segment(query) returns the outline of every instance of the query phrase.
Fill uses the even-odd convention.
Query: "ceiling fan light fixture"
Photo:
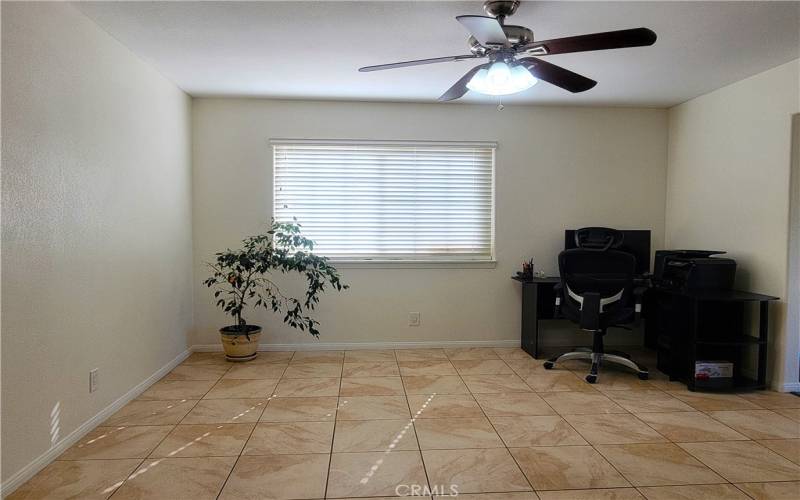
[[[488,70],[487,75],[488,83],[493,87],[503,87],[508,85],[511,78],[511,68],[504,62],[499,61],[493,63]]]
[[[495,61],[488,69],[484,68],[478,71],[466,85],[469,90],[486,95],[509,95],[524,91],[535,85],[538,81],[526,68],[520,65],[510,65],[502,61]]]
[[[470,54],[423,59],[361,67],[359,71],[366,72],[463,60],[488,58],[490,62],[473,67],[439,97],[437,101],[446,102],[461,98],[469,91],[487,95],[498,96],[518,93],[530,88],[541,79],[547,83],[572,93],[586,92],[597,85],[596,81],[536,57],[570,53],[651,46],[657,41],[657,35],[652,30],[642,27],[544,40],[536,40],[532,30],[526,27],[506,24],[506,18],[514,14],[520,4],[519,0],[485,0],[483,7],[488,16],[472,15],[456,16],[456,20],[470,33],[468,40]]]

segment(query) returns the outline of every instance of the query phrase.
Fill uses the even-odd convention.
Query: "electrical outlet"
[[[98,369],[96,368],[89,371],[89,392],[92,393],[96,391],[97,390],[98,378]]]
[[[410,312],[408,318],[408,322],[409,326],[411,326],[415,327],[420,325],[420,313],[418,312]]]

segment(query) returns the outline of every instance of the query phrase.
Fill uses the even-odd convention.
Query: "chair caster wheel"
[[[597,379],[597,375],[589,374],[590,375],[586,375],[585,379],[588,383],[592,384],[596,383]]]
[[[548,370],[552,369],[554,367],[554,363],[550,361],[546,361],[545,363],[544,361],[543,367]]]
[[[648,380],[649,378],[649,373],[647,372],[639,372],[638,374],[638,378],[641,380]]]

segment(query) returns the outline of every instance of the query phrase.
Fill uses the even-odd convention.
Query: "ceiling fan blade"
[[[657,38],[656,33],[647,28],[630,29],[582,35],[534,42],[520,49],[520,51],[538,50],[538,54],[546,55],[588,51],[615,49],[653,45]]]
[[[359,68],[358,72],[367,72],[383,70],[397,68],[430,64],[445,62],[456,61],[481,57],[476,55],[471,54],[467,55],[450,56],[435,58],[417,60],[405,61],[394,63],[370,66]]]
[[[468,90],[466,86],[467,84],[480,69],[487,68],[492,64],[490,62],[485,64],[479,65],[471,69],[443,94],[437,99],[440,101],[449,101],[457,99],[463,96]]]
[[[561,67],[534,57],[520,58],[516,61],[521,64],[536,78],[547,82],[574,93],[582,92],[592,88],[598,83],[588,78]]]
[[[508,45],[509,42],[506,35],[497,19],[493,17],[472,15],[464,15],[462,16],[457,16],[456,20],[462,24],[475,38],[481,45],[486,46]]]

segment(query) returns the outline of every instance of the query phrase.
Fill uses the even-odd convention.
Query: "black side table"
[[[770,301],[779,300],[778,297],[733,290],[682,291],[654,288],[647,291],[649,298],[648,305],[654,309],[648,315],[647,326],[651,331],[651,336],[657,339],[658,359],[658,368],[669,375],[671,380],[678,380],[686,383],[689,390],[719,390],[706,387],[697,387],[695,380],[695,365],[698,360],[726,360],[734,363],[733,384],[728,390],[766,389],[766,380],[769,322],[768,307]],[[758,327],[758,336],[750,335],[745,307],[753,303],[758,303],[758,318],[754,322]],[[750,359],[747,351],[756,348],[755,380],[751,375],[745,374],[742,368]]]

